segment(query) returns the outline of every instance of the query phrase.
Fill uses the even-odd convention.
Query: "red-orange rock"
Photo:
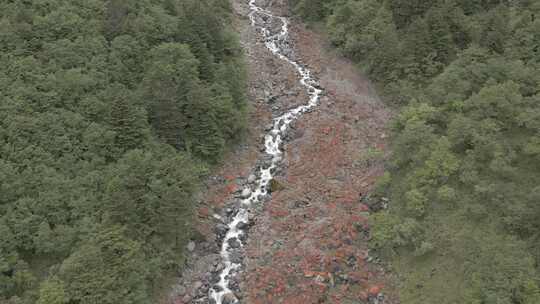
[[[237,185],[235,184],[230,184],[226,186],[226,190],[228,194],[230,194],[236,191],[237,189]]]
[[[372,286],[369,290],[369,295],[374,295],[374,296],[378,295],[381,291],[381,287],[376,285],[374,286]]]
[[[307,270],[309,271],[305,271],[304,274],[305,277],[310,278],[315,276],[315,272],[311,271]]]
[[[210,214],[211,213],[209,208],[205,207],[201,207],[199,210],[199,216],[205,218],[203,217],[208,217]]]

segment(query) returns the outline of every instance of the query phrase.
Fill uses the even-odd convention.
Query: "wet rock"
[[[263,164],[271,164],[272,160],[274,156],[272,155],[267,154],[262,157],[262,160]]]
[[[238,276],[234,276],[230,281],[228,285],[231,290],[238,291],[240,290],[240,284]]]
[[[217,272],[219,272],[225,268],[225,265],[222,263],[218,263],[214,270]]]
[[[237,224],[237,228],[241,230],[246,230],[249,226],[249,224],[244,222],[240,222]]]
[[[267,160],[261,164],[261,167],[265,169],[267,169],[271,167],[272,163],[272,161],[271,160]]]
[[[237,238],[233,238],[228,240],[229,246],[234,249],[237,249],[241,247],[241,244]]]
[[[275,95],[274,96],[270,96],[268,100],[269,103],[274,103],[278,100],[279,96]]]
[[[221,291],[221,287],[217,286],[219,285],[214,285],[218,283],[219,283],[220,279],[219,273],[216,273],[216,275],[210,277],[210,284],[214,284],[213,290],[214,288],[217,292]]]
[[[230,261],[233,263],[237,264],[241,264],[243,260],[242,254],[240,252],[236,251],[232,251],[230,254]]]
[[[239,196],[241,194],[242,188],[240,187],[238,187],[238,185],[234,185],[237,186],[237,187],[234,188],[236,188],[232,193],[237,196]]]
[[[218,235],[222,236],[225,235],[229,228],[227,228],[229,227],[223,224],[219,224],[217,225],[216,226],[216,230]]]
[[[244,244],[245,243],[247,242],[247,238],[248,238],[247,234],[243,233],[245,234],[243,234],[239,236],[240,242],[241,240]]]
[[[233,293],[228,293],[223,296],[222,301],[223,304],[233,304],[237,302],[237,298],[235,297]]]
[[[211,288],[217,292],[221,292],[223,289],[221,286],[216,284],[217,285],[215,285]]]
[[[249,198],[249,195],[250,197],[252,191],[250,190],[252,189],[246,188],[243,191],[242,189],[241,198],[245,198],[243,199]]]
[[[269,124],[265,127],[264,131],[265,129],[265,132],[270,132],[273,128],[273,124]]]

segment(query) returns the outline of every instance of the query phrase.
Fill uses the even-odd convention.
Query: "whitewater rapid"
[[[227,303],[240,303],[229,286],[231,276],[240,269],[241,264],[231,261],[231,241],[239,243],[241,249],[244,245],[240,237],[245,233],[242,228],[249,224],[249,207],[260,202],[265,196],[269,195],[269,189],[270,183],[273,178],[273,173],[282,160],[283,155],[282,146],[284,136],[292,122],[311,109],[318,105],[322,92],[318,82],[311,74],[309,70],[291,57],[289,35],[289,20],[281,16],[275,16],[269,11],[257,6],[256,0],[249,0],[250,11],[249,16],[251,23],[263,36],[266,46],[272,53],[293,66],[297,70],[300,82],[307,90],[309,97],[309,103],[293,109],[274,119],[272,128],[265,136],[265,154],[271,158],[271,162],[261,167],[253,190],[251,185],[246,185],[243,193],[250,193],[243,198],[237,213],[227,225],[228,230],[222,242],[221,255],[224,268],[220,274],[218,283],[210,289],[210,299],[214,300],[216,304],[223,304],[226,298]],[[278,33],[273,33],[271,24],[278,19],[282,25]]]

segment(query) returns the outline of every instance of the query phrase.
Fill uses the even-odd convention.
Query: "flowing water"
[[[317,80],[312,76],[310,71],[291,56],[291,49],[289,37],[289,22],[287,18],[274,15],[269,11],[257,5],[255,0],[249,0],[250,11],[249,16],[251,23],[263,36],[267,48],[276,56],[292,65],[297,70],[300,84],[307,89],[309,100],[306,104],[290,110],[273,120],[273,127],[265,137],[265,154],[272,159],[269,164],[262,166],[255,182],[255,188],[251,192],[252,186],[247,184],[245,193],[250,193],[243,198],[242,203],[236,214],[228,224],[228,230],[223,240],[221,252],[222,261],[225,267],[220,274],[220,280],[210,291],[210,296],[217,304],[238,302],[229,286],[231,276],[240,269],[241,264],[231,261],[231,253],[234,249],[229,245],[233,242],[237,242],[243,247],[241,238],[245,232],[242,228],[249,223],[249,207],[260,202],[268,193],[271,180],[273,179],[273,173],[282,161],[283,153],[283,138],[290,124],[318,104],[322,91]],[[279,21],[281,25],[276,31],[271,25]]]

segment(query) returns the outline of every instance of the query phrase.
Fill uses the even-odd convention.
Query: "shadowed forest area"
[[[392,155],[384,178],[379,181],[378,194],[391,197],[389,208],[373,216],[371,247],[387,260],[400,277],[400,296],[403,304],[422,303],[527,304],[540,303],[540,73],[540,1],[466,0],[437,1],[415,0],[293,0],[292,4],[295,12],[305,20],[322,26],[332,44],[364,70],[378,85],[387,102],[398,107],[399,111],[392,124]]]
[[[245,80],[241,49],[231,26],[231,9],[228,1],[214,0],[40,0],[36,1],[0,1],[0,302],[12,304],[33,303],[43,304],[150,303],[166,273],[174,273],[182,264],[185,245],[192,235],[191,225],[194,207],[194,195],[208,169],[217,164],[225,152],[237,141],[244,130],[246,117]]]

